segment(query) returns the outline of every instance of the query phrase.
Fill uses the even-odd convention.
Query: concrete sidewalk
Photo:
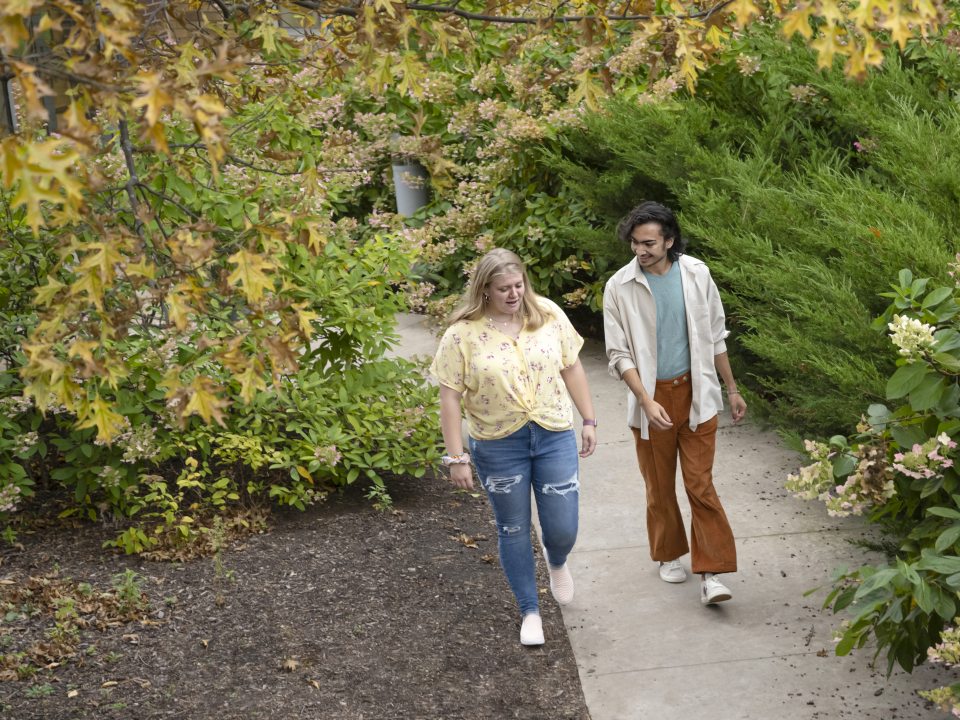
[[[860,522],[830,519],[820,503],[795,500],[783,488],[784,479],[803,459],[784,448],[778,437],[751,424],[734,426],[722,415],[714,480],[737,539],[739,572],[722,577],[734,595],[731,601],[711,608],[700,605],[698,577],[673,586],[660,580],[647,546],[644,489],[626,419],[626,386],[608,376],[602,345],[589,341],[580,356],[589,378],[600,426],[598,451],[581,464],[581,508],[579,541],[569,561],[577,586],[576,599],[562,611],[577,662],[585,698],[593,720],[738,720],[929,719],[949,717],[920,699],[914,691],[956,681],[950,673],[927,667],[886,678],[882,658],[876,671],[869,667],[869,648],[842,659],[833,654],[832,632],[843,619],[820,609],[826,589],[804,598],[804,592],[827,584],[834,568],[856,566],[869,560],[869,553],[851,542],[867,535]],[[407,315],[400,317],[401,355],[432,355],[437,340],[422,317]],[[681,486],[678,490],[687,521],[689,517]],[[681,559],[689,573],[689,555]]]

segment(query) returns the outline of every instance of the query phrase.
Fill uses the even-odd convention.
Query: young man
[[[679,558],[692,548],[691,571],[701,574],[701,601],[707,605],[731,599],[731,592],[715,575],[736,571],[736,553],[733,535],[712,480],[718,412],[724,407],[718,373],[725,386],[735,424],[745,416],[746,405],[738,390],[727,356],[725,318],[718,290],[705,263],[683,254],[685,244],[673,211],[657,203],[646,201],[629,212],[618,227],[619,237],[629,244],[636,258],[608,279],[604,293],[604,324],[609,371],[629,386],[628,422],[633,431],[640,468],[646,484],[648,535],[652,560],[660,562],[659,575],[665,582],[678,583],[687,579]],[[692,513],[691,537],[689,546],[676,495],[676,470],[678,453],[685,487]]]

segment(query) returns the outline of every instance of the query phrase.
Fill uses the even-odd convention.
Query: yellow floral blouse
[[[476,439],[486,440],[504,438],[532,420],[550,431],[571,429],[573,421],[571,401],[559,371],[572,366],[577,360],[583,341],[561,309],[551,301],[540,298],[548,317],[543,326],[532,332],[523,327],[517,340],[497,329],[490,319],[462,320],[449,327],[443,335],[430,370],[440,383],[461,393],[470,435]]]

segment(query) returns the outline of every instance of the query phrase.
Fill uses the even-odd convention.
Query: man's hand
[[[745,417],[747,406],[742,396],[738,393],[734,393],[727,396],[730,402],[731,414],[734,424],[738,423]]]
[[[647,417],[650,425],[656,429],[661,430],[666,430],[672,427],[672,421],[663,407],[653,399],[648,397],[646,401],[641,401],[641,406]]]

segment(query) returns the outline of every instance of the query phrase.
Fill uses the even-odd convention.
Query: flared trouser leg
[[[691,551],[691,568],[694,573],[723,573],[736,571],[736,552],[733,534],[713,482],[713,468],[718,420],[716,416],[698,425],[695,431],[689,429],[689,416],[692,399],[692,390],[688,374],[678,378],[657,382],[654,399],[663,406],[673,422],[672,427],[666,430],[649,429],[649,440],[641,439],[639,429],[633,428],[639,466],[645,482],[647,501],[647,527],[651,558],[656,561],[670,561]],[[678,458],[692,517],[689,546],[676,494],[676,471]]]

